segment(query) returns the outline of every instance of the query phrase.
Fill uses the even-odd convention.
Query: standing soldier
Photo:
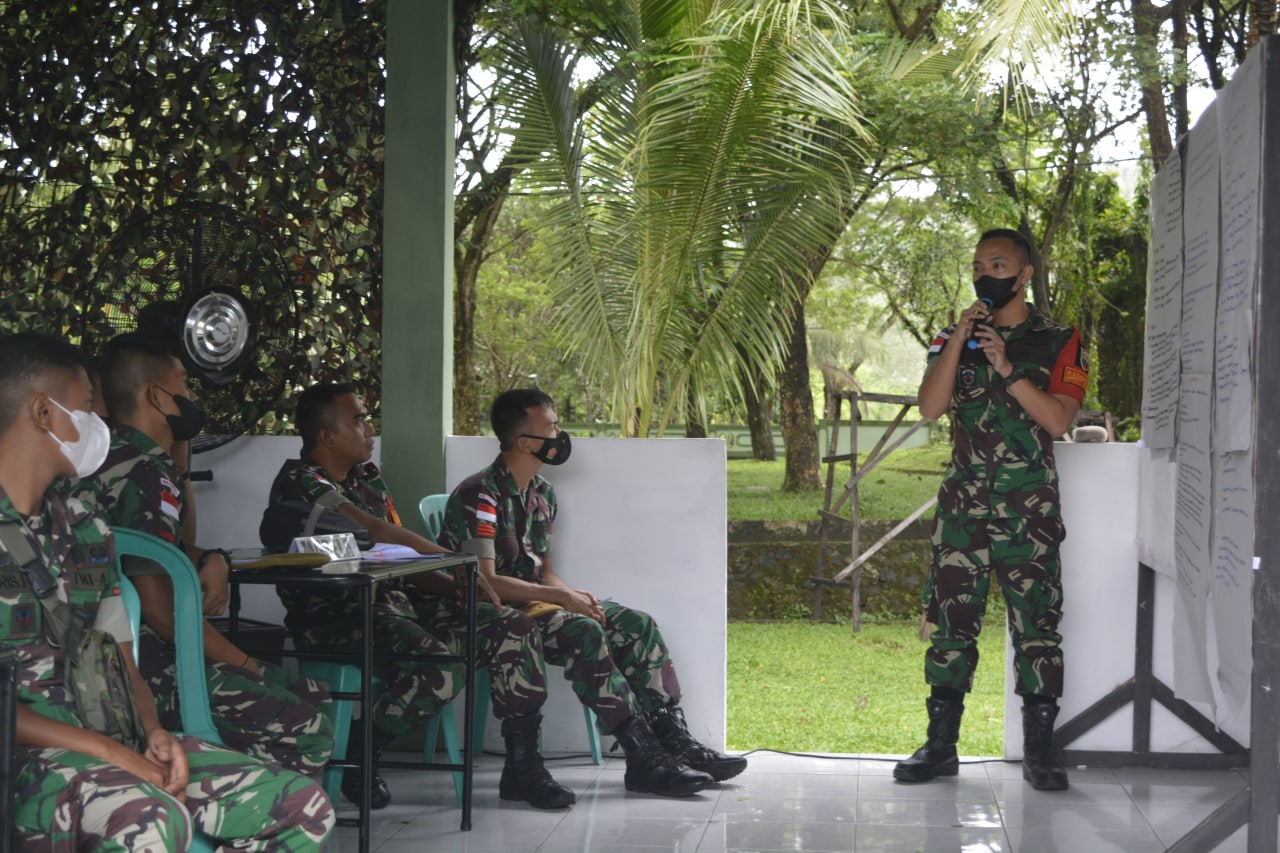
[[[298,400],[295,418],[302,441],[301,457],[285,462],[271,487],[269,504],[302,500],[342,513],[367,528],[374,542],[405,545],[425,554],[445,549],[401,526],[389,491],[372,459],[374,433],[364,406],[351,384],[320,384],[305,390]],[[538,808],[564,808],[576,802],[574,792],[554,781],[539,752],[540,710],[546,698],[544,665],[537,631],[531,620],[516,610],[479,602],[476,616],[477,662],[490,670],[493,713],[501,720],[507,751],[499,789],[501,799],[525,801]],[[434,573],[420,573],[407,582],[382,581],[375,595],[375,655],[458,654],[464,643],[466,619],[451,581]],[[462,687],[462,665],[388,660],[379,671],[389,684],[373,708],[374,757],[384,744],[441,711]],[[288,614],[286,620],[300,648],[311,650],[354,651],[361,636],[355,595],[318,595],[305,588],[277,588]],[[384,808],[390,801],[389,788],[374,769],[371,796],[373,808]],[[423,592],[443,593],[449,606],[426,615]],[[343,794],[356,801],[358,772],[344,775]]]
[[[227,603],[229,568],[224,550],[202,550],[181,538],[186,509],[185,477],[178,471],[170,454],[174,442],[193,439],[202,427],[204,415],[186,381],[186,369],[160,340],[136,333],[120,336],[107,343],[100,365],[102,386],[112,421],[111,452],[93,477],[80,483],[80,499],[95,506],[110,524],[152,534],[184,548],[199,573],[206,615],[221,614]],[[323,710],[330,699],[326,689],[315,681],[253,659],[230,642],[206,620],[203,630],[209,691],[215,725],[226,745],[307,775],[317,776],[333,753],[333,724]],[[180,722],[175,671],[173,588],[165,571],[149,561],[125,557],[124,570],[136,586],[143,610],[139,665],[158,700],[162,723],[176,727]]]
[[[160,726],[152,695],[132,662],[132,630],[119,594],[113,540],[106,524],[52,484],[59,477],[78,477],[92,472],[105,456],[109,441],[107,426],[92,412],[92,389],[75,350],[63,342],[37,335],[0,336],[0,647],[15,657],[17,676],[17,772],[12,789],[17,847],[27,853],[58,850],[131,851],[179,851],[188,849],[193,826],[236,850],[298,852],[322,849],[332,830],[335,815],[321,787],[303,776],[191,737],[173,735]]]
[[[1029,243],[1016,231],[998,229],[982,234],[974,255],[973,276],[977,300],[962,312],[960,323],[941,332],[931,346],[918,400],[921,415],[931,420],[951,411],[955,436],[953,455],[940,489],[933,529],[928,609],[929,621],[937,623],[926,658],[928,738],[924,746],[894,768],[894,779],[917,783],[958,772],[957,744],[965,694],[970,691],[978,659],[977,641],[993,574],[1007,601],[1009,630],[1015,654],[1016,692],[1023,697],[1024,777],[1037,790],[1065,790],[1069,783],[1053,747],[1053,731],[1063,684],[1063,663],[1058,630],[1062,604],[1059,546],[1064,536],[1052,442],[1069,428],[1086,394],[1089,368],[1078,330],[1052,322],[1024,298],[1033,270]]]

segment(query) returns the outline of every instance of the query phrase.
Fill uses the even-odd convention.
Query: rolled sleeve
[[[472,538],[463,541],[461,544],[461,552],[467,554],[483,559],[488,559],[492,560],[496,559],[496,551],[493,539],[479,538]]]
[[[130,619],[121,596],[115,595],[103,599],[98,608],[94,625],[96,629],[112,636],[117,643],[133,642],[135,639]]]

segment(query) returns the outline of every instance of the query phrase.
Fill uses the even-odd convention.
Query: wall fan
[[[249,430],[287,391],[287,374],[300,339],[300,315],[305,294],[288,279],[282,259],[266,231],[234,209],[206,203],[181,203],[154,211],[127,224],[111,242],[94,278],[81,290],[81,341],[87,352],[97,352],[112,336],[138,330],[164,336],[176,345],[209,418],[203,434],[191,444],[195,453],[221,446]]]

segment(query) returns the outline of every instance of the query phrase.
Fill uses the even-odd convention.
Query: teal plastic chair
[[[432,494],[422,498],[419,503],[419,511],[426,530],[426,534],[433,542],[437,541],[442,530],[445,510],[449,494]]]
[[[203,644],[203,623],[202,596],[196,572],[188,557],[175,546],[151,535],[115,526],[114,531],[122,598],[136,638],[140,629],[141,607],[136,589],[124,574],[118,562],[123,555],[141,557],[159,564],[170,576],[174,590],[176,673],[183,732],[218,744],[223,743],[213,724],[207,685]],[[189,849],[193,853],[212,853],[214,846],[210,838],[196,830],[193,835]],[[139,644],[135,641],[132,648],[136,664]]]
[[[481,671],[476,673],[475,684],[476,694],[474,706],[473,729],[473,754],[479,756],[483,750],[484,735],[489,713],[491,688],[490,677],[487,671]],[[450,709],[446,710],[429,721],[424,744],[424,753],[428,761],[436,745],[438,729],[443,728],[446,748],[451,762],[461,762],[456,733],[456,723]],[[443,528],[445,511],[449,494],[432,494],[422,498],[419,503],[419,510],[424,526],[432,540],[436,541]],[[597,766],[602,764],[601,742],[594,712],[588,706],[582,706],[588,732],[589,746],[593,762]],[[462,773],[454,772],[455,789],[461,802]]]

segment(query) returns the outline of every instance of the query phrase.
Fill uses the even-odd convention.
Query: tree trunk
[[[1170,132],[1159,62],[1159,31],[1164,20],[1169,14],[1169,6],[1157,8],[1150,0],[1131,0],[1135,40],[1133,50],[1134,59],[1138,70],[1143,109],[1146,114],[1150,147],[1156,171],[1160,169],[1173,151],[1173,142]]]
[[[776,448],[773,440],[772,421],[772,412],[773,402],[768,392],[760,390],[765,387],[759,369],[751,368],[744,378],[744,403],[746,411],[746,419],[750,434],[753,458],[759,461],[776,461]]]
[[[479,435],[482,418],[476,376],[474,353],[475,345],[474,341],[477,279],[486,248],[506,198],[505,185],[502,191],[491,196],[488,203],[474,217],[467,240],[455,244],[454,346],[453,389],[453,431],[459,435]]]
[[[792,308],[792,319],[789,340],[780,382],[780,421],[785,450],[784,490],[818,489],[822,485],[819,474],[820,458],[817,430],[810,382],[804,304],[808,289],[806,286],[803,293],[797,294],[796,304]]]
[[[1275,34],[1277,27],[1277,9],[1275,0],[1249,0],[1249,13],[1247,43],[1248,47],[1253,47],[1265,36]]]

